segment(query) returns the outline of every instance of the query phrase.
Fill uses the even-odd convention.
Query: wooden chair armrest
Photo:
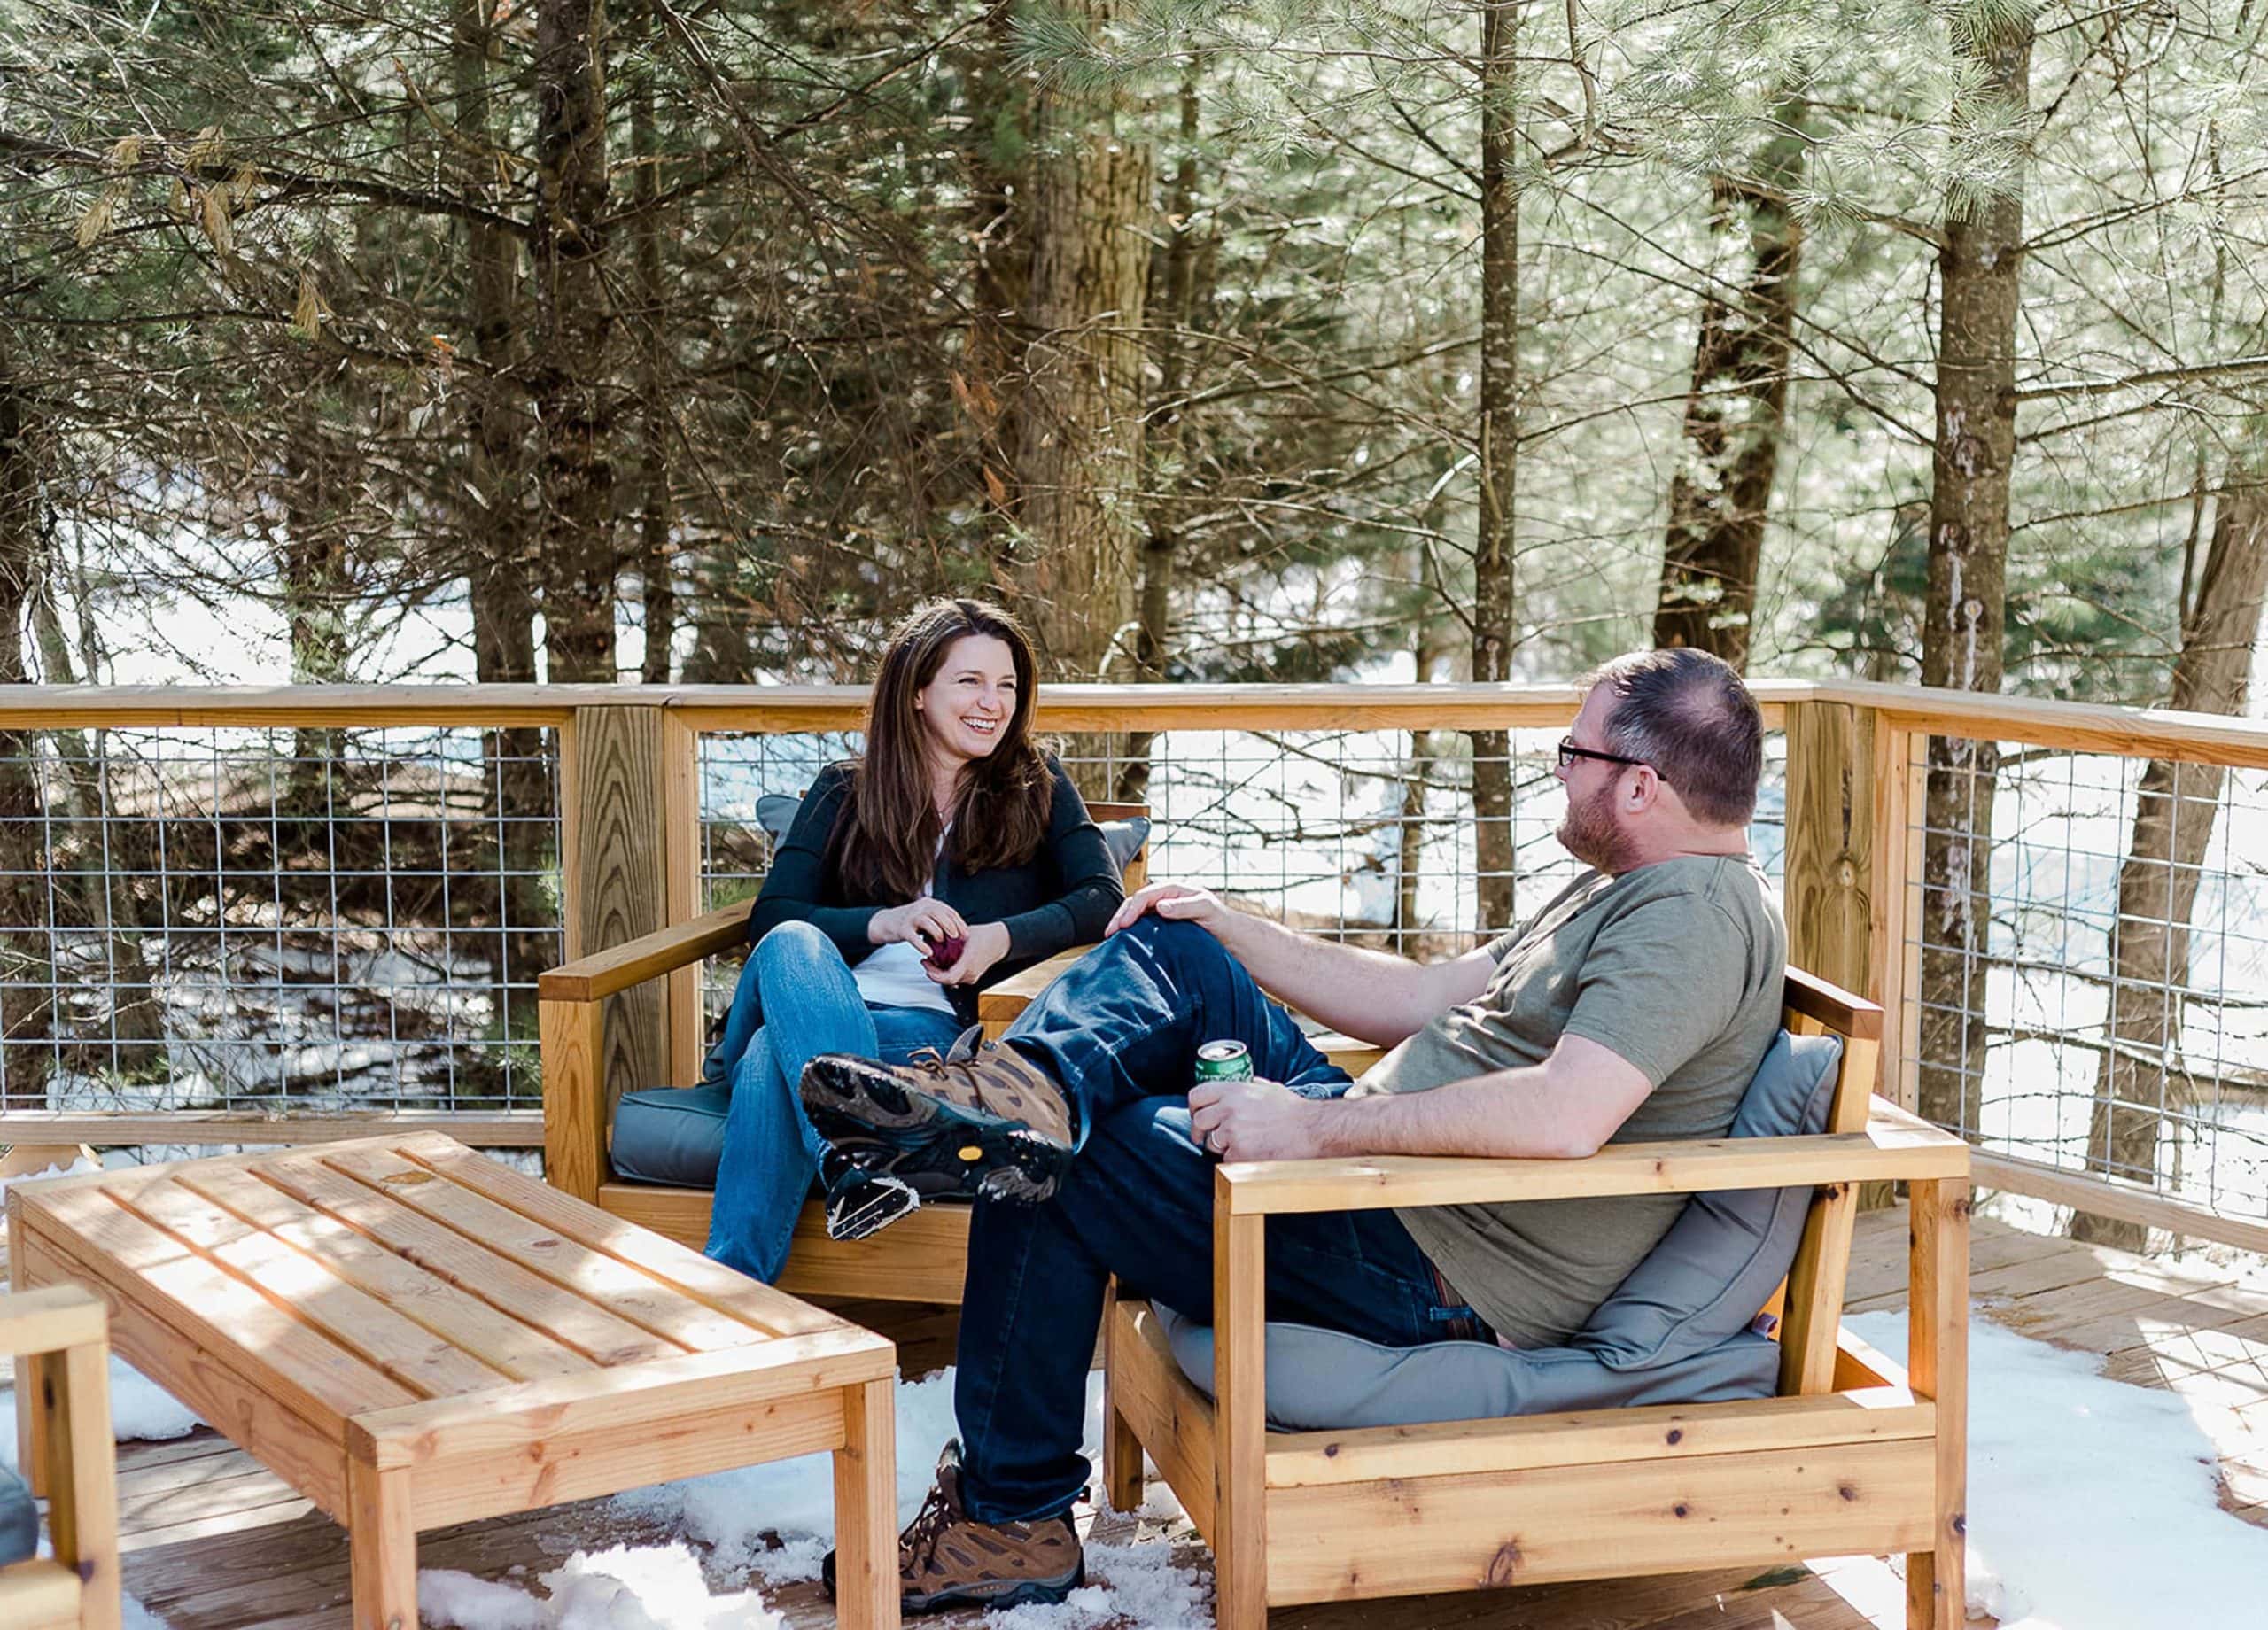
[[[1865,1130],[1839,1135],[1617,1145],[1583,1160],[1381,1156],[1347,1160],[1225,1163],[1217,1173],[1217,1203],[1236,1215],[1451,1205],[1966,1176],[1969,1153],[1965,1142],[1877,1098]]]
[[[18,1355],[61,1352],[73,1347],[107,1343],[107,1308],[100,1296],[77,1285],[60,1285],[0,1295],[0,1353]]]
[[[718,910],[540,974],[538,982],[539,1000],[588,1003],[612,995],[744,942],[749,905],[743,903]]]
[[[1094,947],[1075,946],[1032,966],[981,992],[978,997],[979,1020],[987,1039],[995,1039],[1058,977]]]

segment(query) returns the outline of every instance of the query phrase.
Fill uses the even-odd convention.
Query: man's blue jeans
[[[747,959],[720,1040],[703,1066],[703,1080],[730,1079],[732,1090],[706,1255],[767,1283],[775,1282],[788,1257],[793,1230],[827,1145],[814,1129],[796,1091],[804,1065],[821,1052],[846,1052],[897,1063],[920,1047],[949,1048],[961,1028],[952,1013],[925,1008],[866,1005],[841,953],[826,935],[808,923],[788,921],[768,932]]]
[[[1186,1098],[1200,1044],[1229,1037],[1248,1044],[1255,1074],[1315,1097],[1338,1097],[1349,1083],[1207,931],[1146,916],[1080,960],[1028,1008],[1003,1039],[1066,1085],[1082,1118],[1082,1145],[1057,1195],[1038,1207],[985,1199],[975,1203],[959,1341],[956,1409],[963,1443],[961,1493],[970,1515],[990,1524],[1036,1518],[1066,1510],[1087,1482],[1090,1466],[1081,1451],[1087,1376],[1108,1278],[1115,1274],[1125,1292],[1208,1322],[1212,1312],[1214,1161],[1192,1138]],[[1276,1216],[1268,1224],[1267,1314],[1403,1347],[1441,1339],[1470,1309],[1441,1308],[1431,1264],[1390,1211]]]

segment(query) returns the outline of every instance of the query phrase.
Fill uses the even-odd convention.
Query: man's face
[[[1628,766],[1598,759],[1577,757],[1566,767],[1555,772],[1565,788],[1566,808],[1554,836],[1577,859],[1612,873],[1626,870],[1635,846],[1621,824],[1617,794]],[[1612,711],[1612,695],[1604,684],[1591,690],[1568,734],[1577,746],[1602,751],[1609,750],[1604,739],[1604,722]]]

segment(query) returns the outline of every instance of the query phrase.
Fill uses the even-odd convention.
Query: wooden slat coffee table
[[[357,1630],[415,1630],[418,1531],[824,1449],[835,1453],[840,1623],[883,1630],[897,1625],[892,1343],[428,1132],[17,1184],[6,1192],[12,1279],[19,1289],[76,1278],[106,1293],[114,1349],[347,1527]],[[35,1400],[19,1401],[19,1447],[29,1460]]]

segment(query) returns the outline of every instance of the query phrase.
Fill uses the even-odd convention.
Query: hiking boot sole
[[[901,1611],[909,1615],[927,1614],[969,1605],[999,1611],[1018,1606],[1055,1604],[1084,1585],[1084,1555],[1068,1573],[1053,1580],[999,1580],[952,1587],[926,1594],[905,1592],[901,1595]],[[822,1586],[830,1602],[836,1599],[835,1553],[830,1549],[822,1561]]]
[[[827,1230],[831,1240],[853,1241],[869,1237],[917,1210],[921,1198],[902,1182],[879,1180],[860,1184],[860,1192],[842,1206],[831,1196],[825,1207]]]
[[[973,1196],[1035,1204],[1053,1195],[1071,1157],[1070,1148],[1014,1122],[909,1087],[887,1067],[849,1057],[826,1056],[807,1064],[799,1084],[802,1099],[816,1129],[852,1163],[871,1173],[897,1177],[928,1191],[936,1185]]]
[[[982,1607],[990,1611],[1003,1611],[1021,1605],[1057,1604],[1084,1584],[1084,1559],[1069,1573],[1053,1580],[1031,1580],[991,1581],[979,1585],[955,1587],[926,1595],[907,1593],[901,1595],[901,1611],[909,1614],[925,1614],[960,1607]]]

